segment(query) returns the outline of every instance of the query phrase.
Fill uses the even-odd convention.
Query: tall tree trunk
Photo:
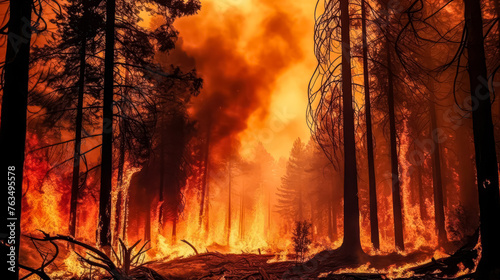
[[[115,0],[106,0],[106,24],[105,28],[106,32],[105,43],[105,61],[104,86],[103,109],[103,122],[102,147],[101,180],[99,206],[99,219],[98,234],[99,246],[105,248],[111,246],[111,232],[110,228],[111,214],[112,169],[112,156],[113,152],[112,148],[113,122],[114,68],[115,30],[115,10],[116,6]]]
[[[245,190],[245,185],[243,182],[242,186],[242,190],[240,193],[240,209],[239,228],[239,236],[240,240],[242,240],[244,235],[244,220],[245,216],[244,214],[245,202],[244,198]]]
[[[77,83],[78,94],[77,105],[77,111],[75,123],[75,135],[74,154],[73,167],[72,182],[70,204],[70,214],[69,229],[70,235],[76,238],[77,205],[78,201],[80,170],[81,151],[82,133],[83,106],[85,81],[86,63],[86,51],[87,45],[86,38],[83,38],[80,45],[79,79]]]
[[[332,215],[333,211],[332,210],[332,201],[329,201],[328,204],[327,214],[328,230],[328,236],[331,242],[333,242],[333,230]]]
[[[113,230],[113,245],[117,245],[120,237],[121,231],[120,229],[124,227],[126,220],[125,216],[123,216],[123,223],[122,220],[122,212],[125,212],[126,204],[126,190],[122,190],[123,184],[123,179],[125,159],[125,135],[123,135],[123,125],[120,125],[120,134],[119,155],[117,177],[117,183],[118,187],[117,200],[115,210],[115,222]],[[121,238],[125,238],[123,234]]]
[[[330,206],[329,213],[329,217],[331,220],[331,241],[333,241],[337,240],[338,231],[337,230],[337,213],[335,205],[335,201],[337,198],[335,194],[335,186],[336,181],[332,179],[331,192]],[[332,172],[332,176],[333,178],[336,174]]]
[[[361,6],[362,20],[362,30],[363,52],[363,70],[364,76],[365,108],[367,147],[368,168],[369,182],[370,219],[371,237],[372,244],[375,249],[379,249],[380,247],[378,223],[377,199],[375,175],[373,139],[370,97],[370,87],[368,67],[368,49],[366,23],[366,4],[364,0],[362,0]]]
[[[303,197],[302,182],[299,182],[298,185],[298,221],[303,221]]]
[[[472,122],[467,119],[463,120],[468,123],[458,126],[457,133],[461,137],[457,137],[457,146],[456,150],[461,151],[457,153],[458,159],[458,168],[460,191],[460,201],[464,208],[464,212],[467,216],[468,226],[468,230],[472,233],[479,225],[479,211],[478,192],[476,186],[475,176],[474,155],[471,138],[469,136],[472,131]]]
[[[270,237],[271,231],[271,191],[272,190],[268,189],[267,198],[268,196],[267,215],[267,233],[268,237]]]
[[[207,136],[205,144],[205,148],[204,155],[205,155],[204,162],[204,169],[202,185],[201,201],[199,219],[199,225],[202,226],[204,222],[206,232],[204,233],[208,234],[209,222],[209,178],[208,180],[209,172],[210,148],[211,126],[209,124],[207,131]]]
[[[164,202],[165,180],[165,147],[164,149],[165,143],[165,132],[164,128],[166,124],[162,117],[163,124],[160,129],[161,129],[160,151],[160,156],[159,154],[160,160],[159,172],[160,177],[159,184],[159,191],[157,211],[158,215],[157,220],[158,218],[158,234],[163,234],[163,222],[165,221],[164,216],[164,209],[165,207]]]
[[[482,255],[477,272],[479,279],[498,279],[500,275],[500,224],[497,219],[500,215],[500,208],[498,166],[495,150],[494,130],[492,121],[490,95],[489,88],[481,83],[480,79],[488,79],[485,57],[483,31],[483,26],[480,1],[472,0],[464,0],[465,6],[465,19],[467,30],[468,67],[471,93],[473,104],[477,106],[472,113],[477,177],[480,211],[480,224]]]
[[[126,155],[126,137],[124,120],[122,119],[119,124],[119,133],[120,131],[119,140],[119,154],[117,172],[117,184],[119,189],[117,202],[115,216],[115,227],[113,233],[115,236],[113,245],[118,245],[117,243],[120,237],[120,231],[126,232],[123,230],[119,230],[126,228],[126,224],[127,220],[126,216],[127,210],[127,196],[128,190],[123,190],[123,180]],[[126,98],[124,97],[128,96],[129,90],[126,88],[121,98],[121,103],[123,107],[121,108],[122,114],[126,115],[128,111]],[[125,84],[129,85],[129,71],[125,71]],[[125,239],[125,234],[122,234],[122,239]],[[121,207],[123,203],[123,208]]]
[[[8,202],[12,201],[10,197],[14,198],[14,204],[5,205],[0,214],[3,222],[1,227],[2,239],[5,243],[14,246],[16,257],[14,270],[7,270],[7,263],[4,258],[9,253],[11,248],[7,246],[0,246],[3,261],[2,267],[4,272],[16,279],[19,277],[18,262],[20,243],[21,207],[24,157],[26,136],[26,121],[29,73],[29,60],[31,36],[31,10],[32,1],[26,0],[10,0],[10,6],[8,28],[7,47],[4,68],[4,80],[1,113],[0,142],[1,177],[4,191],[3,195],[7,195],[7,191],[11,192]],[[15,238],[7,240],[12,229],[8,226],[14,224]],[[8,198],[4,196],[4,202]]]
[[[151,202],[148,202],[146,206],[146,213],[144,231],[144,241],[150,241],[151,239]]]
[[[388,39],[386,39],[387,62],[388,72],[388,95],[387,97],[388,101],[390,136],[391,163],[392,181],[393,214],[394,218],[395,242],[396,249],[404,250],[403,223],[402,215],[401,196],[398,161],[395,114],[394,101],[394,89],[391,52],[390,49],[391,47]]]
[[[175,244],[177,240],[177,221],[178,219],[176,215],[173,217],[172,226],[172,244]]]
[[[332,241],[336,241],[338,238],[338,233],[337,220],[338,214],[335,208],[335,205],[333,204],[332,203],[331,212],[330,214],[332,218]]]
[[[436,115],[435,100],[433,91],[431,90],[430,94],[429,103],[429,107],[431,123],[430,131],[435,147],[434,152],[431,151],[432,168],[433,180],[434,202],[435,225],[438,238],[438,243],[441,247],[447,243],[447,235],[445,227],[445,218],[444,207],[443,190],[441,170],[441,165],[440,146],[438,137],[437,132],[437,120]],[[433,81],[430,81],[429,87],[433,88],[432,85]]]
[[[417,180],[419,195],[419,207],[421,220],[424,221],[428,220],[427,209],[425,202],[425,197],[422,176],[422,166],[417,166],[416,168],[417,176]]]
[[[117,194],[117,198],[115,207],[114,216],[114,225],[112,233],[112,242],[113,246],[117,245],[119,241],[120,237],[120,232],[121,224],[120,219],[121,221],[122,205],[122,192],[120,189]]]
[[[344,147],[344,238],[342,246],[346,254],[351,254],[355,256],[363,252],[360,243],[359,210],[357,176],[354,117],[352,89],[351,57],[350,32],[349,0],[340,0],[341,20],[342,60],[342,79],[343,107]]]
[[[128,198],[129,196],[129,192],[127,191],[124,196],[124,208],[123,221],[121,231],[122,229],[122,238],[123,240],[127,240],[127,236],[128,218],[128,210],[129,202]]]
[[[231,163],[231,159],[229,159],[228,164],[228,192],[227,221],[227,233],[226,242],[229,247],[230,242],[231,230],[231,229],[232,219],[231,221],[232,215],[232,203],[231,199],[232,191],[231,192],[232,184],[232,180]]]

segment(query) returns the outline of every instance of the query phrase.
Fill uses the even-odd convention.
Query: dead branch
[[[48,277],[45,272],[44,269],[52,263],[54,262],[54,261],[57,257],[59,253],[59,249],[57,245],[52,241],[49,242],[54,246],[55,250],[52,259],[46,262],[48,256],[48,252],[47,254],[42,253],[40,249],[36,244],[36,243],[32,238],[31,242],[32,241],[36,249],[40,255],[43,259],[43,261],[41,267],[37,269],[33,269],[29,267],[19,264],[19,267],[26,270],[30,272],[29,274],[22,278],[20,280],[27,279],[34,274],[38,275],[39,277],[43,279],[48,279],[43,277],[47,276]]]
[[[114,279],[121,280],[128,280],[132,279],[125,274],[120,268],[116,266],[110,258],[104,253],[94,247],[79,241],[75,240],[73,237],[69,236],[60,235],[52,236],[40,230],[40,232],[45,236],[42,238],[38,238],[31,236],[29,236],[30,239],[38,241],[46,241],[51,242],[59,240],[68,242],[72,244],[77,245],[88,250],[94,254],[87,252],[88,255],[98,261],[93,261],[84,257],[79,254],[74,252],[79,256],[81,260],[93,266],[100,267],[106,270]],[[100,261],[101,263],[97,262]]]
[[[184,240],[180,240],[190,246],[195,252],[196,255],[200,255],[199,254],[197,250],[192,244],[187,241],[183,239]]]
[[[21,264],[19,264],[19,267],[32,273],[28,274],[31,276],[31,275],[35,274],[41,278],[43,280],[51,280],[50,278],[44,271],[40,270],[33,269],[29,267],[25,266]],[[30,276],[25,276],[27,277],[24,277],[21,279],[25,279]]]

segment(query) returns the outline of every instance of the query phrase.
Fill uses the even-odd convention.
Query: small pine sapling
[[[312,241],[310,237],[311,233],[310,231],[312,224],[307,221],[297,221],[295,224],[295,228],[293,232],[293,236],[292,238],[294,245],[294,249],[297,255],[297,262],[304,262],[306,255],[309,250],[309,246]]]

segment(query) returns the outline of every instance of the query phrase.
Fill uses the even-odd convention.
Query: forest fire
[[[5,16],[2,73],[2,111],[0,131],[1,166],[7,194],[0,245],[9,279],[430,279],[500,279],[500,224],[496,220],[500,212],[498,147],[500,106],[494,101],[499,60],[500,6],[490,0],[422,1],[347,0],[307,1],[229,0],[76,0],[54,1],[11,0],[1,10]]]

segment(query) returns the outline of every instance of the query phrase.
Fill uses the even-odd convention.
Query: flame
[[[303,139],[309,139],[309,130],[303,120],[307,83],[314,67],[314,58],[311,42],[314,1],[299,3],[270,3],[264,0],[210,0],[205,2],[199,15],[179,20],[176,25],[182,37],[172,54],[174,62],[195,67],[205,81],[203,92],[189,104],[188,112],[191,118],[197,121],[202,129],[209,128],[212,135],[210,162],[215,165],[208,177],[210,186],[208,226],[200,225],[200,174],[193,174],[182,188],[185,206],[176,223],[176,237],[172,236],[173,221],[163,224],[163,234],[151,235],[152,247],[145,260],[171,260],[195,255],[194,249],[181,240],[189,242],[201,253],[208,251],[232,253],[275,254],[268,263],[292,260],[294,251],[290,225],[276,213],[277,189],[284,174],[291,143],[299,136]],[[24,188],[22,232],[28,234],[41,230],[53,234],[68,234],[67,224],[69,220],[70,172],[69,168],[58,168],[56,172],[47,173],[54,165],[50,164],[48,154],[41,150],[26,155],[26,178]],[[404,223],[405,251],[400,253],[404,255],[421,250],[431,250],[437,247],[437,238],[434,228],[434,206],[432,197],[425,195],[425,210],[429,219],[421,218],[419,205],[413,201],[410,181],[411,165],[403,156],[410,152],[409,124],[405,121],[400,124],[400,173]],[[360,211],[361,243],[365,252],[374,255],[394,252],[394,236],[390,182],[379,179],[377,183],[377,194],[381,248],[377,251],[372,249],[366,184],[360,183]],[[87,180],[85,193],[81,195],[78,206],[78,238],[94,245],[98,211],[96,197],[99,188],[95,178],[91,175]],[[226,171],[220,166],[231,154],[248,165],[257,161],[254,157],[256,144],[260,142],[271,155],[274,168],[271,173],[257,179],[253,168],[234,175],[231,184],[232,205],[228,206],[229,191]],[[129,218],[124,211],[117,211],[128,207],[132,178],[139,170],[126,162],[123,185],[113,184],[112,199],[112,228],[129,225]],[[356,268],[341,269],[330,273],[381,273],[390,278],[401,278],[414,276],[408,269],[423,262],[374,269],[368,262]],[[342,241],[343,224],[342,215],[335,213],[338,217],[334,226],[339,234],[333,240],[318,233],[318,224],[313,229],[314,241],[308,253],[307,259],[323,250],[339,247]],[[56,278],[89,273],[74,253],[65,252],[62,263],[66,272],[55,270],[51,272]],[[144,237],[144,227],[134,234],[125,228],[126,236],[121,236],[129,245]],[[42,141],[30,132],[27,139],[28,150],[43,145]],[[38,263],[29,256],[32,249],[23,244],[22,261]],[[457,219],[448,207],[446,214],[448,227],[456,223]],[[451,181],[452,193],[460,193],[456,171]],[[153,206],[149,214],[152,221],[157,220],[158,210]],[[435,251],[434,259],[447,256],[445,252]],[[152,222],[152,232],[159,232],[158,223]],[[236,150],[228,149],[228,143],[236,142]],[[452,197],[449,205],[456,206],[458,198]],[[425,186],[430,187],[431,178],[425,177]],[[386,171],[387,158],[382,157],[381,161]],[[457,276],[467,274],[468,270],[462,268]],[[379,170],[376,177],[387,179]],[[387,143],[379,141],[382,152]],[[227,230],[231,213],[231,231]],[[458,240],[457,236],[449,234],[448,238]],[[99,162],[96,155],[91,161]],[[476,249],[481,250],[480,242]]]

